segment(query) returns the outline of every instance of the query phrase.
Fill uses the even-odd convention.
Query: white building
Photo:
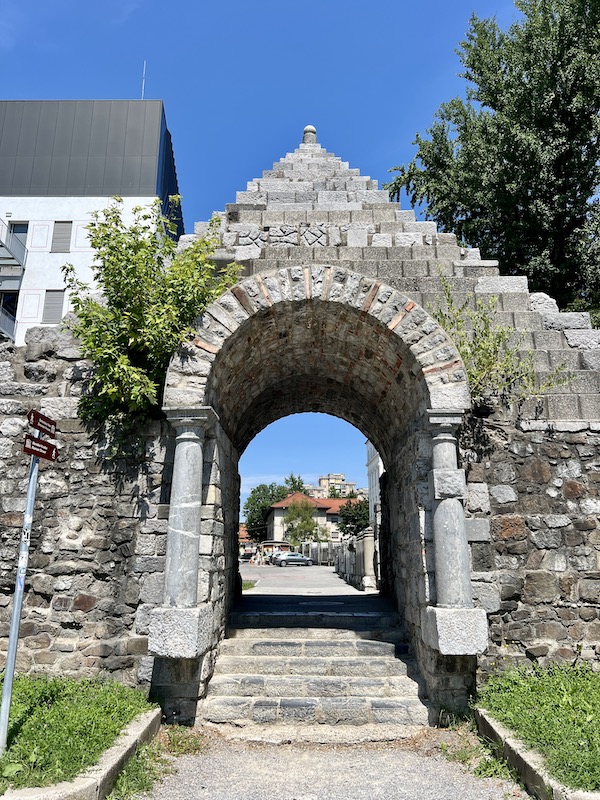
[[[159,196],[166,208],[168,197],[179,192],[170,135],[167,128],[162,101],[120,101],[0,101],[0,335],[23,345],[26,330],[33,326],[57,324],[69,309],[60,267],[67,262],[73,264],[81,281],[91,282],[93,253],[89,244],[86,228],[93,212],[105,208],[114,196],[123,197],[125,220],[135,206],[148,205]]]
[[[368,496],[369,502],[369,521],[374,530],[378,530],[380,522],[381,501],[380,492],[380,478],[384,471],[383,463],[377,451],[371,442],[366,441],[367,455]]]

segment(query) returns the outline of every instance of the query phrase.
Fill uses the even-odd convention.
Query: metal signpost
[[[27,434],[25,440],[23,451],[31,455],[30,469],[23,528],[21,536],[15,590],[9,636],[9,642],[4,677],[0,715],[0,757],[6,751],[10,708],[17,650],[18,638],[31,533],[39,464],[40,457],[55,462],[58,454],[57,448],[40,438]],[[32,409],[28,415],[29,424],[38,430],[41,435],[47,434],[54,437],[56,430],[56,422]]]

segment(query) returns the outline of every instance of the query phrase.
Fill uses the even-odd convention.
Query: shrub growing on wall
[[[135,207],[132,222],[128,226],[123,219],[123,200],[115,197],[107,208],[94,214],[88,229],[91,244],[96,254],[93,266],[95,289],[77,279],[74,267],[68,263],[62,269],[76,317],[67,324],[81,343],[82,355],[92,361],[93,370],[79,404],[79,414],[84,421],[100,426],[104,424],[130,429],[141,419],[153,416],[160,407],[166,370],[172,354],[185,338],[201,311],[233,283],[238,273],[238,267],[232,264],[223,270],[216,270],[210,260],[217,245],[217,221],[212,222],[206,236],[197,239],[186,249],[176,253],[173,224],[162,214],[159,200],[148,207]]]

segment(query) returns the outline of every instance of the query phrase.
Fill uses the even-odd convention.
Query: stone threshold
[[[73,781],[60,783],[41,788],[8,789],[3,795],[3,800],[104,800],[112,789],[116,779],[128,761],[133,756],[139,745],[152,740],[159,731],[161,722],[161,709],[154,709],[136,717],[117,739],[114,745],[104,752],[97,764],[87,769]]]
[[[535,751],[531,750],[510,731],[482,709],[475,709],[474,712],[478,730],[480,735],[494,744],[496,753],[516,772],[519,778],[529,792],[540,800],[600,800],[600,792],[589,792],[568,788],[549,775],[545,768],[543,757]]]

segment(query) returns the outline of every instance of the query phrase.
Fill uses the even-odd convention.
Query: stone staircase
[[[394,727],[393,739],[411,734],[415,727],[429,724],[430,712],[414,659],[410,657],[403,630],[394,611],[328,612],[314,608],[301,611],[241,611],[231,615],[227,637],[221,644],[214,673],[200,711],[202,721],[224,728],[243,728],[249,733],[258,728],[276,728],[284,733],[292,726],[323,729],[329,726],[361,728],[363,738],[378,738],[377,729],[391,739],[389,728]]]

